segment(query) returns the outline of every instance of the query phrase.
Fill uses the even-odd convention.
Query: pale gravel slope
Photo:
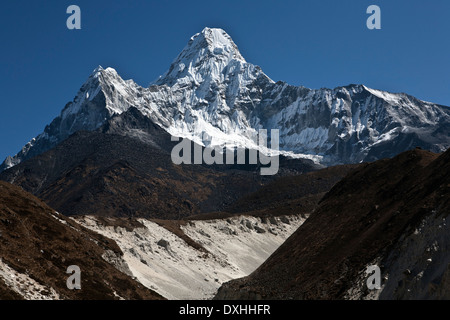
[[[135,278],[144,285],[154,290],[168,299],[209,299],[213,297],[222,283],[230,280],[248,275],[270,256],[305,220],[297,216],[292,216],[281,218],[272,218],[270,222],[262,223],[260,218],[244,216],[240,216],[222,220],[192,221],[182,228],[186,234],[209,251],[207,254],[191,247],[183,240],[171,232],[155,223],[144,219],[138,219],[146,228],[137,228],[130,232],[121,227],[106,226],[99,224],[95,217],[89,216],[75,218],[77,222],[99,233],[116,241],[124,253],[124,259]],[[168,246],[162,246],[157,243],[162,239],[168,242]],[[257,233],[255,226],[261,228]]]

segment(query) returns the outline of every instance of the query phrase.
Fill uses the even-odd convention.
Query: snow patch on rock
[[[37,282],[28,275],[23,273],[21,273],[12,268],[0,259],[0,279],[4,281],[7,286],[21,296],[26,300],[59,300],[60,298],[59,294],[51,287],[44,286]]]

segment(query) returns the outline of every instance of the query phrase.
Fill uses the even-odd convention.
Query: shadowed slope
[[[248,277],[225,284],[219,291],[217,298],[246,298],[258,295],[263,298],[288,299],[330,299],[343,298],[349,289],[354,285],[359,272],[376,259],[386,257],[398,240],[411,234],[424,218],[435,213],[440,217],[446,217],[450,211],[450,151],[439,155],[418,149],[400,154],[394,158],[363,165],[350,173],[330,190],[315,211],[307,220],[264,264]],[[447,286],[447,296],[450,291]]]

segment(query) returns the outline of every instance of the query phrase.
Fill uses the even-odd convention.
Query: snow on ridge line
[[[165,297],[172,300],[183,299],[211,299],[223,282],[242,277],[251,273],[273,253],[305,220],[299,216],[273,217],[264,222],[259,218],[247,216],[239,216],[222,219],[200,221],[191,221],[181,228],[186,235],[204,247],[209,253],[197,250],[189,245],[179,237],[158,224],[146,219],[138,219],[145,227],[128,231],[122,227],[104,226],[94,216],[73,217],[77,222],[90,229],[116,241],[124,254],[123,258],[136,280]]]
[[[399,104],[401,100],[401,96],[404,94],[398,93],[392,93],[385,91],[374,89],[369,88],[363,85],[364,88],[372,94],[390,103],[395,104]]]

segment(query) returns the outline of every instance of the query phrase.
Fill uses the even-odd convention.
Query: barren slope
[[[161,296],[132,279],[129,275],[119,271],[107,261],[115,261],[118,266],[124,254],[114,241],[91,231],[56,212],[41,201],[18,187],[0,181],[0,299],[120,299],[161,299]],[[69,290],[66,285],[66,281],[69,276],[66,271],[69,265],[78,265],[81,270],[81,290]],[[124,267],[123,272],[129,272]]]

